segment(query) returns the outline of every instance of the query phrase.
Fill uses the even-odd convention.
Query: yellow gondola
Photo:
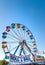
[[[20,24],[17,24],[16,27],[19,28],[20,28]]]
[[[32,46],[36,46],[36,44],[34,43],[32,43]]]
[[[2,48],[6,48],[7,46],[6,45],[2,45]]]

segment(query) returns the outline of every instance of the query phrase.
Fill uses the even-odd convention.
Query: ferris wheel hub
[[[22,40],[22,41],[18,43],[21,45],[26,43],[26,40]]]
[[[21,41],[24,43],[26,43],[26,40]]]

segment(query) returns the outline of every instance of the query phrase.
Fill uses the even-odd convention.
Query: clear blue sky
[[[1,46],[2,36],[1,38],[2,34],[3,30],[4,31],[6,26],[9,25],[14,22],[15,23],[20,23],[25,25],[30,29],[34,36],[36,40],[36,42],[38,49],[42,51],[43,49],[45,52],[45,0],[0,0],[0,54],[2,58],[3,52],[2,48],[1,50]]]

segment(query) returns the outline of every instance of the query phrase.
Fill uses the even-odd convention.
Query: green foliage
[[[4,61],[0,61],[0,65],[7,65],[9,63],[7,61],[3,60]]]
[[[0,65],[2,65],[2,61],[0,59]]]
[[[7,61],[3,60],[2,63],[2,65],[7,65],[9,63]]]

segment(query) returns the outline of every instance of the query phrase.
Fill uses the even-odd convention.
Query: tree
[[[7,65],[9,63],[7,61],[3,60],[2,63],[2,65]]]

